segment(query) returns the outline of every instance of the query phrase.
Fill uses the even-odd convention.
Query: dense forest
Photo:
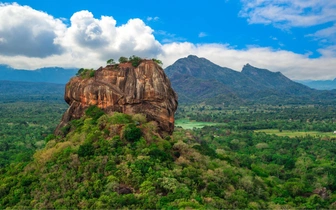
[[[336,128],[336,107],[331,105],[257,105],[243,106],[221,105],[212,106],[201,104],[179,107],[176,118],[195,122],[199,121],[219,124],[196,129],[185,130],[177,126],[172,136],[159,136],[156,123],[147,121],[145,116],[139,114],[131,116],[119,113],[107,115],[96,107],[91,107],[81,119],[73,120],[60,137],[52,134],[67,106],[59,95],[33,94],[28,92],[22,96],[7,94],[2,94],[0,110],[0,153],[1,157],[0,172],[0,208],[58,208],[93,208],[97,209],[116,208],[140,208],[144,209],[165,208],[227,208],[277,209],[282,208],[336,208],[336,166],[335,162],[336,142],[333,132]],[[292,132],[292,136],[285,133]],[[269,130],[276,131],[270,134]],[[313,131],[319,132],[317,136]]]
[[[44,147],[45,143],[44,142],[45,137],[53,133],[53,131],[59,122],[63,113],[67,107],[62,96],[64,91],[64,85],[41,83],[17,82],[1,81],[0,86],[0,168],[12,163],[24,162],[30,160],[35,151]]]

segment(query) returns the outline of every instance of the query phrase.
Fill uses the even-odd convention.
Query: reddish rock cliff
[[[65,100],[70,106],[64,114],[61,122],[54,133],[59,134],[61,128],[67,125],[70,120],[79,118],[84,115],[86,109],[91,105],[95,105],[104,110],[106,113],[121,112],[128,114],[141,113],[145,114],[148,120],[153,120],[157,122],[161,131],[171,134],[174,128],[174,114],[177,108],[177,96],[172,88],[169,80],[161,67],[151,60],[143,60],[138,67],[134,67],[129,63],[122,63],[118,65],[109,65],[102,69],[102,67],[95,71],[94,77],[88,78],[82,78],[79,76],[72,78],[67,84],[65,90]]]

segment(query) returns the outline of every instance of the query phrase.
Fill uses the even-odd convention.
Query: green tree
[[[80,68],[76,74],[76,76],[80,76],[84,71],[85,69],[84,68]]]
[[[129,61],[127,57],[125,57],[121,56],[119,59],[119,63],[125,63]]]
[[[130,57],[129,60],[132,64],[132,66],[137,67],[141,62],[142,60],[143,59],[137,56],[134,55]]]
[[[161,60],[153,58],[152,60],[158,64],[161,65],[163,65],[163,62]]]
[[[132,142],[138,141],[142,135],[141,129],[137,127],[132,123],[133,124],[129,124],[125,126],[124,135],[125,139]]]
[[[92,144],[93,143],[86,142],[88,143],[84,143],[82,146],[81,144],[78,150],[78,154],[80,157],[84,157],[93,155],[94,153],[94,148]]]
[[[112,59],[107,60],[107,64],[110,65],[111,65],[115,64],[114,59],[110,58]]]

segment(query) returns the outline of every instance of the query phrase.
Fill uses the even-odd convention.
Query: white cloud
[[[51,16],[43,12],[38,11],[26,6],[20,6],[17,4],[0,4],[0,54],[9,56],[22,55],[29,57],[44,57],[62,53],[62,47],[55,42],[55,39],[62,34],[66,28],[62,21]]]
[[[160,18],[156,16],[154,17],[147,17],[147,21],[158,21],[159,19]]]
[[[166,36],[171,39],[169,43],[160,44],[153,35],[154,31],[140,19],[131,19],[126,23],[120,26],[116,26],[116,21],[113,17],[105,16],[96,19],[90,11],[79,11],[74,14],[67,25],[60,20],[40,11],[35,10],[29,7],[15,4],[0,4],[0,64],[6,64],[15,68],[32,69],[51,66],[70,67],[80,67],[96,68],[106,64],[106,60],[110,58],[117,59],[121,56],[135,55],[148,58],[157,57],[162,60],[165,66],[172,64],[178,59],[192,54],[206,58],[219,65],[239,70],[247,63],[259,67],[281,72],[292,79],[330,79],[336,77],[336,72],[334,68],[336,64],[336,48],[331,47],[319,49],[323,57],[312,59],[306,55],[296,54],[292,52],[252,46],[246,49],[236,49],[227,44],[195,44],[187,42],[183,42],[174,35],[163,31],[154,33],[159,36]]]
[[[200,38],[202,38],[208,36],[205,32],[200,32],[198,36]]]
[[[324,0],[256,0],[241,0],[243,7],[240,12],[240,16],[247,18],[250,24],[272,24],[279,27],[305,27],[317,25],[329,22],[336,22],[336,1]]]
[[[74,14],[70,19],[71,23],[64,36],[59,39],[63,46],[70,51],[73,56],[83,58],[87,56],[87,52],[91,52],[94,56],[101,60],[106,60],[112,57],[116,59],[121,55],[131,55],[135,54],[147,57],[151,57],[159,53],[161,46],[159,42],[155,38],[153,34],[153,30],[149,27],[140,19],[130,19],[126,24],[116,27],[116,22],[112,17],[102,16],[101,19],[95,19],[91,13],[87,11],[81,11]]]
[[[319,39],[326,39],[330,40],[334,42],[336,42],[336,23],[332,26],[318,31],[312,35],[310,35]]]
[[[9,65],[15,68],[33,69],[45,66],[86,67],[96,67],[104,64],[107,59],[112,58],[118,59],[121,56],[137,55],[145,57],[153,57],[159,53],[161,49],[161,45],[155,38],[153,34],[153,30],[149,27],[140,19],[131,19],[126,23],[116,28],[116,22],[113,17],[103,16],[99,19],[93,17],[93,14],[88,11],[80,11],[75,13],[71,18],[68,26],[61,21],[43,12],[35,10],[27,6],[22,6],[15,4],[0,4],[0,63]]]
[[[332,45],[334,46],[329,46],[325,48],[319,49],[319,51],[323,56],[323,57],[327,58],[336,59],[336,45]]]

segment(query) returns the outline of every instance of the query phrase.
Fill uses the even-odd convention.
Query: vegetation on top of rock
[[[160,65],[163,65],[163,62],[162,61],[158,59],[152,58],[153,61]]]
[[[107,60],[107,64],[110,65],[111,65],[115,64],[114,59],[110,58],[112,59]]]
[[[129,61],[130,60],[126,57],[121,56],[119,59],[119,63],[125,63]]]
[[[93,69],[87,69],[81,68],[81,70],[80,68],[76,74],[76,76],[78,76],[84,79],[85,78],[89,78],[94,77],[95,73],[95,70]]]
[[[134,55],[129,58],[129,63],[130,61],[133,67],[137,67],[141,62],[143,59],[140,57]]]
[[[134,56],[130,56],[129,58],[122,56],[118,59],[119,63],[124,63],[131,62],[131,63],[133,67],[137,67],[144,59],[138,56],[132,55]],[[161,66],[163,64],[161,60],[154,58],[150,59]],[[114,65],[116,64],[114,60],[114,59],[110,58],[112,59],[107,60],[107,64],[110,65]]]

